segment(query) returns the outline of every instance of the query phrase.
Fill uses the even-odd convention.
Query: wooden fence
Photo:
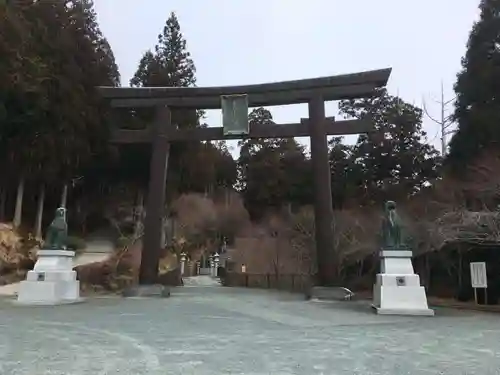
[[[290,274],[284,274],[280,275],[272,274],[253,274],[245,273],[227,272],[222,278],[221,276],[222,285],[232,287],[243,287],[254,288],[273,289],[300,293],[304,293],[308,292],[312,285],[312,281],[310,275]]]

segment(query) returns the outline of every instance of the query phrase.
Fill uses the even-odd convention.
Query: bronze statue
[[[385,213],[382,224],[382,248],[398,249],[405,248],[405,244],[403,243],[401,227],[401,222],[399,217],[396,211],[396,203],[393,201],[387,201],[385,205]]]
[[[43,248],[46,249],[50,249],[65,250],[67,242],[67,229],[68,231],[66,220],[66,209],[63,207],[61,207],[56,210],[56,216],[52,222],[47,230],[46,237]]]

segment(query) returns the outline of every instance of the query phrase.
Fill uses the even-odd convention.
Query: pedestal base
[[[419,276],[414,274],[412,275],[397,275],[377,274],[377,281],[374,286],[373,295],[373,306],[379,314],[414,315],[425,315],[429,316],[434,315],[434,311],[428,308],[427,300],[425,292],[425,288],[419,285]]]
[[[165,286],[156,284],[154,285],[137,285],[129,287],[124,290],[122,294],[125,297],[147,297],[166,298],[170,297],[170,289]]]
[[[75,253],[73,251],[59,250],[40,250],[38,253],[38,259],[33,270],[28,272],[26,280],[21,282],[16,303],[24,305],[53,305],[68,304],[82,302],[80,295],[80,287],[79,282],[76,278],[76,272],[72,270],[72,264]]]
[[[434,316],[434,310],[430,309],[422,309],[424,310],[416,309],[387,309],[379,308],[373,305],[372,306],[375,310],[378,315],[397,315],[420,316]]]
[[[316,300],[321,301],[346,301],[350,300],[354,297],[354,293],[346,288],[340,287],[325,287],[315,286],[310,289],[306,295],[306,299],[312,300],[312,301]]]
[[[378,314],[430,316],[434,316],[434,311],[428,308],[428,306],[425,288],[420,285],[420,276],[414,273],[411,261],[411,252],[407,251],[381,251],[381,267],[382,273],[377,274],[373,290],[373,302],[372,306]]]

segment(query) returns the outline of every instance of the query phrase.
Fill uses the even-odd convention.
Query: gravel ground
[[[111,374],[132,375],[187,374],[208,375],[222,374],[273,375],[295,374],[356,375],[463,375],[498,375],[500,371],[500,320],[498,315],[439,309],[435,317],[399,317],[374,315],[366,302],[347,302],[331,303],[307,302],[298,296],[270,291],[217,287],[198,286],[193,282],[191,287],[176,288],[169,299],[122,299],[117,297],[93,298],[82,304],[52,307],[17,307],[5,298],[0,300],[0,375],[82,375]]]

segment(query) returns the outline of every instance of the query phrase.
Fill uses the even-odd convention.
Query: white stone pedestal
[[[26,280],[21,282],[18,294],[17,303],[27,305],[53,305],[74,303],[82,301],[80,294],[79,282],[76,278],[76,273],[73,269],[73,259],[75,255],[75,251],[59,250],[38,250],[38,258],[33,270],[28,272]]]
[[[384,250],[380,252],[381,264],[381,272],[376,275],[376,280],[373,291],[373,306],[379,314],[408,315],[423,315],[430,316],[434,315],[434,311],[428,307],[425,288],[420,285],[420,280],[419,275],[415,274],[412,263],[412,251],[390,250]]]

